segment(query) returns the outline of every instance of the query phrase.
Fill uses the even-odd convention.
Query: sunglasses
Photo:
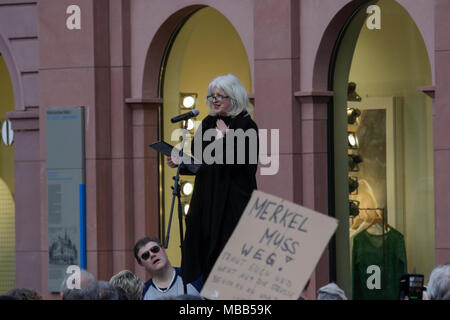
[[[151,252],[155,254],[159,252],[160,250],[160,246],[156,245],[152,247],[147,251],[145,252],[141,255],[141,259],[145,261],[149,259],[150,255],[150,251]]]

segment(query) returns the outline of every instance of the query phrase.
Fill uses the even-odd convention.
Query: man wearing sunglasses
[[[134,249],[134,254],[138,263],[146,269],[152,276],[145,284],[143,292],[143,300],[152,300],[161,299],[173,296],[179,296],[185,294],[198,296],[202,285],[201,281],[197,281],[187,284],[186,289],[183,283],[180,273],[181,270],[172,266],[169,260],[166,252],[159,239],[152,237],[145,237],[136,242]]]

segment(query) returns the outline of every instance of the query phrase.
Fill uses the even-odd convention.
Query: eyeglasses
[[[214,100],[214,99],[218,101],[222,101],[223,99],[230,98],[229,96],[224,96],[219,94],[217,95],[210,95],[206,97],[208,101],[213,102]]]
[[[145,252],[141,255],[141,259],[145,261],[149,259],[150,255],[150,251],[151,252],[155,254],[159,252],[160,250],[160,246],[156,245],[152,247],[147,251]]]

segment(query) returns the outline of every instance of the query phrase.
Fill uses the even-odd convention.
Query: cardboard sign
[[[202,297],[213,300],[245,299],[256,300],[296,300],[300,295],[331,237],[337,228],[338,221],[325,215],[274,196],[255,190],[237,226],[215,264],[201,292]]]

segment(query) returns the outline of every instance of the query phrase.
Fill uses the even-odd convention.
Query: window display
[[[403,274],[430,274],[434,260],[434,231],[432,113],[431,99],[417,88],[431,85],[431,68],[423,38],[409,15],[401,5],[391,0],[381,0],[370,3],[379,7],[381,20],[379,29],[371,29],[366,26],[368,4],[361,6],[343,31],[335,56],[332,88],[334,93],[332,110],[333,130],[334,209],[336,217],[342,222],[336,236],[336,280],[348,295],[356,299],[398,299],[400,279]]]

